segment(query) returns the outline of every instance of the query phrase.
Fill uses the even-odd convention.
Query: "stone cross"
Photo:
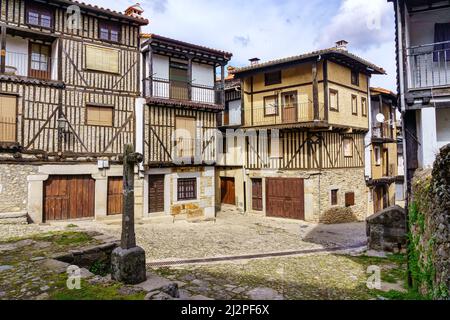
[[[123,218],[122,227],[121,246],[113,251],[111,257],[111,272],[112,279],[128,284],[138,284],[146,281],[146,264],[145,251],[141,248],[136,246],[134,212],[134,172],[135,166],[143,161],[143,155],[134,152],[134,147],[126,144],[123,159],[124,180],[123,191]]]

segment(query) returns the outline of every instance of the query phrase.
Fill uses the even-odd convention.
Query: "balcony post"
[[[0,73],[5,73],[6,69],[6,36],[7,30],[6,25],[1,25],[0,46]]]
[[[318,72],[317,61],[314,61],[312,67],[313,88],[313,104],[314,116],[314,120],[320,120],[319,100],[318,78]]]
[[[193,60],[192,56],[189,56],[188,59],[188,75],[187,73],[188,81],[188,100],[191,101],[192,101],[192,80],[193,82],[192,75],[192,60]]]
[[[148,89],[148,95],[151,97],[153,97],[153,51],[151,45],[149,45],[149,50],[147,53],[147,58],[146,60],[148,73],[149,75],[147,83]],[[144,81],[146,81],[145,78]]]
[[[221,65],[221,105],[225,106],[225,65]]]

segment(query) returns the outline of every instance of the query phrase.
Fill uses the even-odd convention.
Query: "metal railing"
[[[3,117],[0,116],[0,143],[11,143],[16,142],[16,120],[15,118]]]
[[[310,122],[316,120],[325,120],[324,104],[320,104],[319,114],[319,118],[314,120],[314,109],[312,101],[307,103],[298,103],[281,106],[265,106],[261,104],[254,105],[253,108],[249,107],[245,109],[245,126],[258,126],[271,125],[292,124],[306,122]]]
[[[436,43],[407,48],[408,61],[410,73],[409,84],[410,89],[416,89],[450,85],[450,41]]]
[[[44,55],[37,54],[33,53],[32,55],[27,54],[7,51],[6,54],[5,61],[4,74],[18,76],[28,77],[37,79],[48,80],[52,79],[52,63],[56,63],[56,60]]]
[[[223,91],[220,87],[195,84],[189,81],[182,81],[165,79],[153,77],[150,77],[144,80],[144,92],[146,97],[151,97],[187,101],[208,104],[215,104],[217,105],[222,104],[222,97]]]

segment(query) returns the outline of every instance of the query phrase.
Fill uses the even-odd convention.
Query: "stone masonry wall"
[[[450,179],[450,145],[446,145],[441,151],[434,164],[433,170],[417,171],[412,184],[412,197],[409,212],[409,223],[410,227],[408,256],[410,272],[413,279],[414,289],[435,299],[448,299],[450,295]]]
[[[38,172],[38,166],[11,164],[0,164],[0,213],[9,212],[18,212],[27,210],[28,186],[27,177]]]

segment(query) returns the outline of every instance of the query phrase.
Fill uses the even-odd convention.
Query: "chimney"
[[[250,62],[252,66],[258,65],[260,60],[260,59],[256,57],[254,58],[249,59]]]
[[[145,12],[139,2],[134,5],[129,7],[125,10],[125,15],[132,17],[139,18],[143,16],[141,15]]]
[[[341,50],[348,51],[348,44],[350,43],[345,40],[341,40],[336,42],[336,48]]]

